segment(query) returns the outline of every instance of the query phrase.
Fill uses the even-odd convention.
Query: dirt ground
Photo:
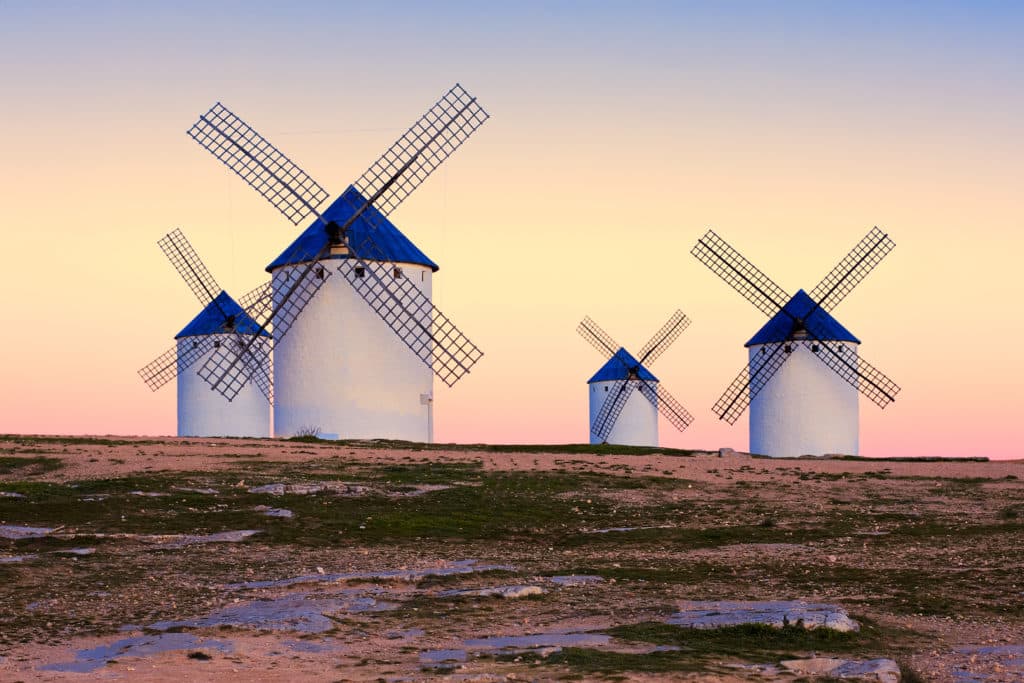
[[[763,459],[740,454],[576,447],[501,448],[272,440],[0,436],[0,680],[511,680],[653,680],[746,681],[818,679],[787,671],[779,662],[816,656],[860,660],[895,659],[906,681],[1024,681],[1024,461],[815,459]],[[836,605],[861,625],[857,633],[841,634],[824,629],[735,627],[701,632],[668,623],[691,601],[783,601]]]

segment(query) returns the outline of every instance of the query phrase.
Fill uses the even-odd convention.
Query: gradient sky
[[[897,249],[833,313],[862,340],[861,354],[904,387],[896,402],[883,411],[862,398],[861,442],[864,455],[979,455],[1021,458],[1024,363],[1020,253],[1024,244],[1024,5],[1016,3],[534,3],[74,2],[0,0],[0,227],[6,263],[0,274],[7,323],[0,339],[0,432],[168,434],[175,430],[175,388],[150,393],[135,371],[165,349],[199,306],[154,243],[175,226],[185,231],[223,287],[238,294],[262,282],[264,267],[298,231],[183,133],[199,114],[219,99],[240,114],[327,187],[338,193],[456,80],[477,95],[493,118],[391,217],[439,265],[434,300],[487,354],[453,390],[436,383],[435,438],[463,442],[577,442],[587,440],[587,379],[603,361],[574,330],[587,313],[627,348],[638,349],[677,307],[694,323],[651,369],[698,420],[682,435],[661,424],[663,445],[700,448],[747,447],[746,416],[733,428],[717,420],[709,408],[746,361],[742,345],[766,319],[688,254],[696,239],[711,227],[790,292],[811,287],[875,224],[891,234]]]

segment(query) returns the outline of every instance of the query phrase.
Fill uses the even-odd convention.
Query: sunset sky
[[[175,386],[151,393],[135,372],[163,350],[200,307],[155,244],[175,226],[183,230],[228,292],[244,293],[266,279],[263,269],[299,231],[184,134],[199,114],[219,100],[251,123],[330,191],[339,193],[452,84],[462,82],[492,115],[492,119],[391,217],[441,269],[434,279],[435,302],[487,355],[453,390],[435,383],[435,437],[439,442],[584,442],[588,438],[586,380],[604,361],[574,330],[585,314],[634,352],[679,307],[694,323],[650,369],[698,420],[682,435],[661,422],[663,446],[747,448],[746,415],[734,427],[718,421],[709,408],[745,363],[744,342],[767,320],[688,253],[699,236],[712,228],[789,292],[812,288],[875,224],[893,236],[897,248],[833,313],[862,341],[861,354],[904,388],[885,411],[861,398],[861,454],[1021,457],[1024,370],[1021,266],[1024,226],[1024,5],[1015,3],[620,2],[494,3],[60,2],[0,0],[0,227],[6,263],[0,274],[7,325],[0,339],[0,433],[174,434]]]

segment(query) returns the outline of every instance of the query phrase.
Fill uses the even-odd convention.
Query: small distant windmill
[[[732,425],[750,405],[750,452],[780,457],[833,453],[857,455],[859,448],[859,413],[857,390],[884,409],[895,397],[901,388],[858,354],[859,340],[829,314],[895,246],[891,239],[876,227],[870,231],[808,295],[801,289],[792,297],[711,230],[698,241],[691,253],[771,319],[747,343],[749,361],[712,408],[718,417]]]
[[[590,444],[612,443],[623,445],[658,446],[658,411],[679,431],[683,431],[693,422],[693,417],[661,384],[645,365],[653,363],[675,340],[691,322],[682,312],[677,310],[668,321],[647,343],[640,351],[638,359],[617,343],[588,316],[579,324],[577,331],[608,360],[588,382],[589,396]]]
[[[358,438],[386,437],[430,442],[432,433],[433,372],[449,387],[465,375],[483,354],[431,301],[431,276],[438,268],[386,218],[489,117],[468,92],[456,84],[324,211],[320,209],[329,195],[326,190],[251,127],[218,102],[200,118],[187,133],[262,195],[295,225],[312,214],[316,220],[268,267],[273,279],[255,305],[260,332],[273,329],[275,376],[274,432],[287,436],[316,425],[322,434]],[[199,374],[229,400],[235,396],[247,377],[238,355],[224,349],[205,362]],[[333,269],[344,277],[330,280]],[[256,353],[252,341],[246,351]],[[337,258],[336,270],[328,265]]]
[[[175,337],[176,345],[138,371],[146,384],[155,391],[174,378],[178,377],[178,436],[244,436],[265,437],[270,435],[268,402],[273,400],[269,366],[266,362],[269,337],[243,309],[255,295],[251,292],[243,297],[241,306],[218,285],[182,232],[176,228],[157,243],[204,307]],[[192,367],[215,352],[223,352],[237,357],[245,379],[236,401],[231,402],[211,390]]]

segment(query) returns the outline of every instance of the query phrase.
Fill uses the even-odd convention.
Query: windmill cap
[[[757,345],[786,342],[792,339],[796,324],[794,319],[804,319],[810,312],[809,320],[820,341],[845,341],[860,344],[859,340],[824,309],[820,308],[802,288],[786,303],[782,310],[770,319],[744,346],[749,347]]]
[[[436,272],[440,267],[430,259],[417,247],[392,223],[374,207],[370,206],[348,227],[348,243],[355,255],[366,260],[423,265]],[[328,237],[322,223],[317,219],[265,269],[270,272],[282,267],[310,261],[323,250],[327,243]],[[324,219],[342,225],[367,201],[352,185],[335,200],[322,215]],[[367,238],[371,236],[376,249],[368,249]],[[348,254],[333,254],[326,258],[348,258]]]
[[[175,339],[192,336],[201,336],[226,333],[224,327],[225,315],[234,316],[235,327],[234,331],[244,335],[254,335],[258,333],[262,336],[270,337],[266,330],[260,331],[260,326],[226,292],[223,291],[212,301],[176,335]]]
[[[644,367],[624,348],[620,348],[587,382],[589,384],[598,382],[622,380],[629,379],[630,369],[637,368],[637,378],[655,382],[659,381],[651,372]]]

